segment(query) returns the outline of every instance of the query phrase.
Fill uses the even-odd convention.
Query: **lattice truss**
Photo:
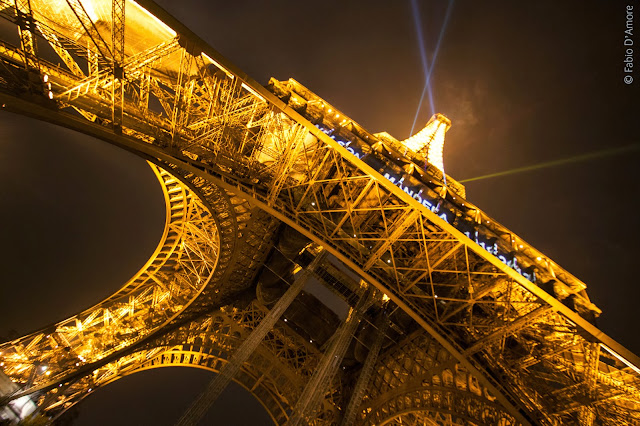
[[[228,306],[180,327],[147,344],[136,352],[119,357],[116,361],[100,366],[74,383],[52,390],[50,399],[60,395],[57,401],[48,405],[45,410],[54,413],[59,413],[82,400],[97,388],[134,373],[159,367],[193,367],[218,372],[251,331],[266,314],[266,308],[254,302],[241,309]],[[289,417],[292,408],[318,363],[322,354],[317,347],[307,342],[285,324],[281,322],[266,337],[234,380],[260,400],[276,424],[284,424]],[[334,424],[339,418],[338,404],[333,397],[340,394],[341,387],[340,380],[335,380],[332,392],[327,395],[318,411],[316,425]]]
[[[588,299],[585,285],[464,198],[464,189],[451,178],[446,179],[386,134],[373,135],[295,81],[270,81],[270,92],[233,68],[227,61],[150,2],[140,2],[171,24],[167,25],[132,0],[120,5],[107,1],[33,1],[18,3],[2,0],[0,14],[19,26],[20,45],[0,44],[0,90],[12,100],[7,107],[19,110],[16,95],[38,107],[28,112],[90,133],[112,128],[126,147],[157,155],[180,170],[235,192],[319,243],[365,279],[383,291],[430,335],[506,409],[506,423],[531,421],[544,424],[640,421],[640,362],[637,357],[598,330],[592,322],[600,312]],[[53,342],[55,337],[28,337],[13,356],[26,356],[32,341]],[[28,381],[29,370],[16,361],[12,371]],[[84,117],[70,124],[71,115]]]
[[[87,368],[128,348],[170,323],[184,308],[196,298],[208,282],[216,266],[219,250],[219,242],[216,223],[202,204],[180,181],[162,169],[154,167],[165,196],[167,217],[163,235],[154,253],[145,266],[117,292],[92,308],[43,330],[0,345],[0,365],[5,373],[15,381],[41,391],[40,403],[52,410],[70,398],[75,398],[75,394],[69,386],[77,388],[78,392],[87,392],[91,385],[86,386],[91,377],[86,377],[79,382],[65,382],[65,390],[59,391],[51,386],[66,377],[87,374]],[[58,401],[57,395],[66,395]]]
[[[498,425],[511,425],[518,424],[516,420],[506,412],[502,406],[495,402],[496,398],[472,375],[432,338],[421,332],[415,332],[382,354],[370,383],[369,390],[362,403],[361,424],[379,425],[384,424],[397,424]]]

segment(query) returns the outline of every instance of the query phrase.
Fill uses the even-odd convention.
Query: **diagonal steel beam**
[[[44,26],[38,25],[39,32],[52,48],[73,74],[81,78],[85,78],[86,76],[84,72],[80,67],[72,56],[64,46],[57,35]]]
[[[362,268],[366,271],[369,270],[388,250],[416,220],[420,214],[417,210],[407,209],[395,223],[395,225],[387,239],[378,247],[374,253],[370,255],[369,259]]]
[[[531,312],[506,325],[502,326],[500,329],[493,333],[488,335],[477,341],[463,352],[464,355],[469,356],[485,348],[494,342],[527,326],[545,314],[553,310],[552,306],[542,305]]]
[[[389,326],[389,321],[387,315],[382,313],[376,324],[377,328],[377,334],[360,373],[351,397],[345,411],[341,426],[349,426],[354,424],[363,398],[375,369],[376,363],[385,338],[386,331]]]
[[[258,347],[265,337],[273,328],[276,323],[295,299],[307,282],[313,271],[325,256],[320,253],[307,268],[303,270],[290,287],[231,357],[227,363],[221,368],[219,374],[212,379],[204,390],[181,417],[176,424],[181,426],[196,425],[202,418],[245,363]]]
[[[444,261],[450,256],[457,251],[462,244],[461,242],[458,242],[450,249],[437,260],[433,263],[427,266],[428,270],[423,272],[422,274],[413,281],[403,290],[405,293],[413,287],[422,279],[431,272]]]
[[[69,6],[83,28],[86,34],[90,39],[100,55],[98,61],[106,64],[110,62],[109,59],[113,58],[112,53],[108,46],[100,34],[95,24],[82,4],[81,0],[66,0]]]
[[[299,426],[313,423],[313,416],[326,392],[341,363],[354,334],[364,314],[374,301],[375,293],[367,289],[360,299],[356,307],[351,309],[346,319],[337,330],[332,338],[330,346],[325,353],[312,377],[306,385],[295,406],[286,426]]]

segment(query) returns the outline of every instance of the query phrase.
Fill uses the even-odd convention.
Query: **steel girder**
[[[95,385],[105,385],[130,374],[154,368],[177,366],[190,366],[218,372],[227,364],[231,356],[268,313],[266,309],[258,304],[252,303],[243,308],[226,307],[180,327],[148,345],[148,349],[141,350],[104,367],[96,374],[101,380]],[[304,340],[281,321],[277,326],[270,330],[257,349],[241,367],[234,380],[250,392],[261,402],[276,424],[283,424],[289,418],[292,407],[310,378],[322,355],[318,348]],[[319,415],[329,420],[339,418],[338,406],[330,399],[325,399],[322,403]]]
[[[146,265],[117,292],[95,306],[45,329],[1,345],[3,371],[15,381],[29,384],[29,394],[39,390],[42,398],[53,392],[59,384],[69,384],[70,388],[64,393],[85,392],[91,387],[92,378],[87,373],[101,363],[137,344],[175,320],[189,304],[195,300],[212,278],[217,267],[220,248],[220,240],[215,219],[197,197],[177,179],[166,171],[153,166],[163,190],[166,206],[166,225],[160,242]],[[51,404],[65,404],[64,395],[61,401],[51,401]]]
[[[393,159],[397,152],[392,139],[371,134],[297,82],[272,82],[271,92],[253,81],[153,3],[145,1],[128,3],[123,62],[122,138],[104,129],[114,124],[114,96],[110,95],[113,79],[101,76],[99,68],[88,66],[85,79],[72,64],[67,71],[56,67],[45,58],[39,58],[39,74],[52,83],[53,101],[34,96],[19,100],[25,68],[33,71],[22,49],[4,44],[0,47],[3,101],[8,108],[75,128],[156,159],[197,181],[215,185],[297,229],[333,254],[365,280],[380,289],[398,306],[406,312],[504,407],[506,417],[518,422],[554,423],[572,421],[615,423],[622,413],[638,419],[640,359],[600,331],[590,321],[600,312],[589,300],[582,283],[468,201],[455,182],[445,186],[441,175],[417,173],[412,158]],[[90,26],[86,18],[101,21],[100,2],[85,2],[86,17],[74,9],[54,13],[45,2],[31,1],[32,15],[37,29],[40,22],[67,42],[55,46],[88,45],[87,58],[96,58],[95,63],[113,63],[113,57],[95,40],[109,36],[107,26]],[[434,200],[435,208],[420,202],[407,183],[421,187],[420,195]],[[474,238],[473,232],[491,236],[496,250]],[[79,111],[89,122],[69,115],[69,110]],[[64,55],[80,60],[79,53],[68,49]],[[472,233],[461,232],[462,225],[472,224]],[[532,271],[527,278],[513,266]],[[510,261],[501,254],[508,250]],[[149,27],[157,30],[147,36]]]

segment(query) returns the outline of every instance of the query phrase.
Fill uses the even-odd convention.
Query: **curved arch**
[[[97,137],[145,157],[157,158],[161,162],[172,165],[185,174],[217,186],[245,200],[321,245],[365,279],[383,291],[453,355],[469,369],[474,371],[479,378],[522,423],[527,423],[521,412],[514,407],[515,400],[498,380],[485,371],[485,367],[466,358],[444,329],[434,320],[432,310],[427,302],[430,297],[416,286],[411,295],[402,295],[402,284],[397,282],[396,263],[390,269],[381,257],[372,257],[369,250],[363,250],[363,234],[353,237],[340,227],[354,222],[348,213],[343,220],[335,218],[335,210],[347,212],[353,193],[368,187],[368,192],[380,194],[363,209],[368,213],[395,212],[388,219],[407,223],[394,226],[415,226],[437,236],[431,243],[438,248],[437,254],[455,270],[470,267],[460,265],[460,252],[465,247],[457,242],[458,236],[452,237],[445,222],[430,211],[415,205],[416,201],[395,187],[377,179],[378,173],[356,159],[345,149],[289,108],[277,104],[262,107],[261,118],[257,121],[279,145],[282,152],[276,152],[276,165],[282,166],[281,175],[275,174],[275,181],[244,178],[245,174],[250,175],[245,164],[232,158],[225,158],[228,162],[228,172],[190,152],[179,152],[151,143],[148,136],[132,131],[128,137],[117,136],[103,127],[73,118],[61,112],[52,115],[48,110],[39,115],[36,107],[28,111],[19,109],[20,100],[12,99],[7,105],[18,112],[56,123]],[[328,173],[337,170],[347,173],[344,179],[358,183],[353,189],[336,200],[335,195],[324,194],[322,202],[327,210],[320,210],[311,202],[305,200],[311,189],[299,191],[283,190],[284,184],[297,186],[299,176],[314,172]],[[284,137],[297,139],[293,147],[273,136],[282,128],[291,128]],[[342,177],[315,176],[320,180],[327,180],[337,187],[344,181]],[[392,250],[391,245],[387,246],[387,236],[379,235],[379,249]],[[313,164],[304,164],[301,171],[299,156],[313,157]],[[265,171],[264,167],[254,162],[258,176]],[[493,265],[488,266],[492,274],[503,274]],[[419,234],[418,241],[411,239],[410,244],[421,244],[424,235]],[[328,170],[319,169],[319,163],[330,162]],[[444,247],[438,247],[443,238],[451,241]],[[486,279],[479,275],[480,284],[487,284]],[[314,196],[319,196],[318,189],[313,188]],[[247,102],[260,103],[258,98]],[[376,263],[367,267],[367,263],[372,260]],[[371,218],[359,218],[358,223]],[[260,150],[252,155],[263,155]],[[247,93],[239,93],[246,99]],[[480,272],[489,275],[487,271]]]
[[[413,425],[436,426],[480,426],[480,425],[468,419],[455,416],[454,414],[437,411],[421,410],[406,410],[405,412],[399,413],[394,417],[390,417],[384,420],[380,425]],[[502,423],[496,423],[496,425],[502,426]]]
[[[386,424],[396,418],[401,418],[410,413],[422,413],[427,418],[434,416],[428,413],[439,413],[477,425],[488,424],[504,426],[514,426],[519,424],[516,419],[509,415],[502,406],[471,393],[454,388],[442,386],[425,386],[418,384],[413,384],[390,392],[380,397],[362,422],[366,425],[381,425]]]
[[[438,413],[454,418],[459,418],[474,424],[490,424],[513,425],[520,423],[489,393],[487,388],[479,385],[477,378],[472,374],[435,340],[423,331],[418,330],[391,348],[380,357],[370,383],[367,397],[360,408],[361,416],[361,424],[375,425],[388,423],[397,418],[404,420],[404,416],[411,413],[424,418],[437,418],[428,413]]]
[[[149,360],[150,365],[142,367],[136,370],[123,373],[117,380],[141,372],[151,370],[158,368],[187,367],[200,369],[218,374],[222,365],[227,360],[210,354],[204,357],[200,352],[192,352],[176,350],[169,350],[166,352],[158,354],[154,360]],[[269,394],[269,390],[267,389],[257,380],[250,381],[245,379],[250,377],[244,369],[237,376],[233,378],[233,381],[241,386],[255,398],[262,406],[276,425],[283,423],[281,419],[285,418],[286,408],[275,402],[278,410],[274,410],[272,405],[268,403],[262,395]],[[106,383],[101,386],[106,386],[114,382],[116,379]],[[204,360],[207,365],[201,365]],[[153,362],[159,360],[156,364]]]
[[[79,401],[101,382],[94,379],[97,372],[107,371],[113,373],[114,364],[125,362],[131,351],[153,338],[157,331],[170,329],[210,311],[214,307],[224,305],[226,300],[247,288],[271,246],[271,237],[278,223],[269,216],[256,212],[243,200],[205,181],[167,164],[160,165],[149,162],[161,186],[166,206],[166,221],[161,239],[151,257],[140,270],[115,293],[94,306],[68,319],[0,346],[3,371],[16,383],[28,383],[33,372],[33,381],[25,393],[40,391],[37,398],[47,412],[59,414]]]
[[[173,366],[184,366],[195,367],[217,372],[247,336],[266,314],[267,309],[254,302],[243,309],[227,307],[175,329],[135,352],[122,356],[118,360],[100,367],[74,385],[60,393],[54,402],[50,403],[46,410],[51,413],[58,413],[83,400],[92,390],[109,384],[125,376],[149,369]],[[233,380],[248,390],[264,407],[276,424],[285,424],[296,401],[319,361],[322,354],[319,350],[298,336],[288,328],[280,324],[270,332]],[[339,419],[339,413],[334,401],[328,396],[321,409],[326,419]]]
[[[133,105],[125,105],[124,138],[100,126],[57,112],[25,108],[20,110],[20,100],[10,99],[6,103],[10,108],[79,130],[145,155],[176,165],[180,169],[236,194],[320,244],[369,282],[381,290],[480,378],[514,415],[527,422],[515,405],[517,400],[504,382],[493,377],[484,365],[465,357],[456,341],[470,333],[463,327],[447,331],[439,322],[431,283],[422,272],[431,269],[431,262],[438,261],[451,272],[449,279],[460,280],[458,271],[466,271],[477,279],[479,287],[489,285],[487,278],[491,274],[519,282],[523,279],[406,192],[386,179],[342,144],[311,124],[309,120],[241,73],[211,74],[202,71],[208,67],[207,58],[219,58],[218,54],[204,44],[195,42],[207,55],[194,55],[185,49],[183,54],[194,58],[185,69],[161,57],[157,68],[163,73],[153,76],[159,90],[189,81],[188,93],[202,92],[203,96],[196,96],[193,111],[179,110],[181,99],[173,97],[174,106],[166,102],[163,106],[171,121]],[[93,105],[109,103],[98,90],[84,90],[85,82],[44,62],[40,66],[60,89],[52,96],[60,102],[107,121],[111,115],[103,109],[94,109]],[[203,106],[220,104],[220,116],[203,118]],[[174,119],[187,121],[188,112],[194,119],[189,126],[179,125]],[[365,131],[350,122],[350,128],[363,136]],[[473,270],[476,263],[486,268],[480,275]],[[415,230],[409,239],[399,238],[409,229]],[[455,295],[464,306],[467,302],[468,293],[464,296]],[[528,393],[519,397],[529,399],[536,396]],[[368,240],[368,235],[375,235],[373,246]],[[355,211],[353,204],[356,199],[360,203]],[[169,67],[173,77],[165,74]],[[472,263],[461,261],[473,257]],[[508,298],[513,293],[502,291]],[[527,313],[520,307],[519,314]]]
[[[254,82],[168,14],[151,2],[139,1],[151,14],[135,8],[134,31],[149,25],[159,30],[138,38],[136,46],[126,51],[124,85],[135,94],[118,105],[103,87],[116,83],[111,74],[98,72],[86,78],[68,63],[68,71],[42,59],[36,71],[27,61],[32,53],[4,46],[0,50],[4,65],[0,99],[12,110],[62,124],[176,166],[185,173],[239,195],[320,244],[373,285],[381,289],[489,389],[511,414],[524,423],[541,416],[550,424],[563,404],[592,409],[579,400],[567,396],[550,403],[544,396],[544,390],[557,387],[601,386],[610,391],[615,388],[601,378],[614,371],[626,383],[637,382],[640,359],[594,327],[587,319],[598,311],[586,296],[585,285],[482,212],[439,181],[440,174],[406,173],[405,162],[394,150],[394,141],[376,138],[346,116],[333,113],[328,104],[295,81],[273,82],[271,92]],[[72,15],[58,16],[47,2],[34,2],[33,26],[45,15],[50,25],[39,30],[71,39],[67,17],[79,28]],[[34,94],[21,98],[29,86],[28,72],[43,73],[52,85],[47,97]],[[462,229],[469,222],[495,243],[483,242]],[[111,130],[115,110],[123,110],[121,136]],[[162,111],[154,111],[149,102],[149,92],[161,103]],[[64,109],[78,111],[86,120],[67,114]],[[608,351],[607,359],[600,362],[600,346]],[[572,309],[560,301],[565,298],[576,306]],[[549,280],[551,289],[535,284]],[[36,340],[23,343],[37,347]],[[563,332],[547,333],[550,327]]]
[[[141,342],[176,319],[188,306],[194,302],[211,281],[215,271],[220,269],[218,262],[220,247],[217,220],[196,195],[178,179],[165,170],[151,165],[162,188],[166,207],[166,221],[161,239],[151,257],[141,269],[116,292],[97,304],[67,319],[15,340],[0,345],[4,373],[19,383],[32,383],[34,389],[46,390],[59,382],[66,382],[70,376],[80,376],[105,360]]]

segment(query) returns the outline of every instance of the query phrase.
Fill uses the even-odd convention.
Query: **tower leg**
[[[361,402],[370,380],[382,345],[389,322],[387,316],[383,313],[377,322],[378,331],[363,366],[357,381],[350,400],[347,406],[341,425],[344,426],[352,425],[356,418]]]
[[[318,366],[311,379],[305,387],[295,406],[291,417],[286,424],[288,426],[296,426],[310,424],[310,419],[318,407],[339,367],[354,334],[366,309],[371,305],[372,295],[368,290],[360,299],[355,309],[351,308],[346,320],[338,329],[332,338],[332,342],[328,349],[323,356]]]
[[[322,252],[314,260],[307,269],[303,270],[290,287],[237,350],[220,370],[219,374],[210,381],[207,387],[191,405],[175,425],[183,426],[190,425],[196,425],[206,413],[242,366],[261,343],[263,339],[274,326],[302,289],[306,283],[313,270],[323,257]]]

